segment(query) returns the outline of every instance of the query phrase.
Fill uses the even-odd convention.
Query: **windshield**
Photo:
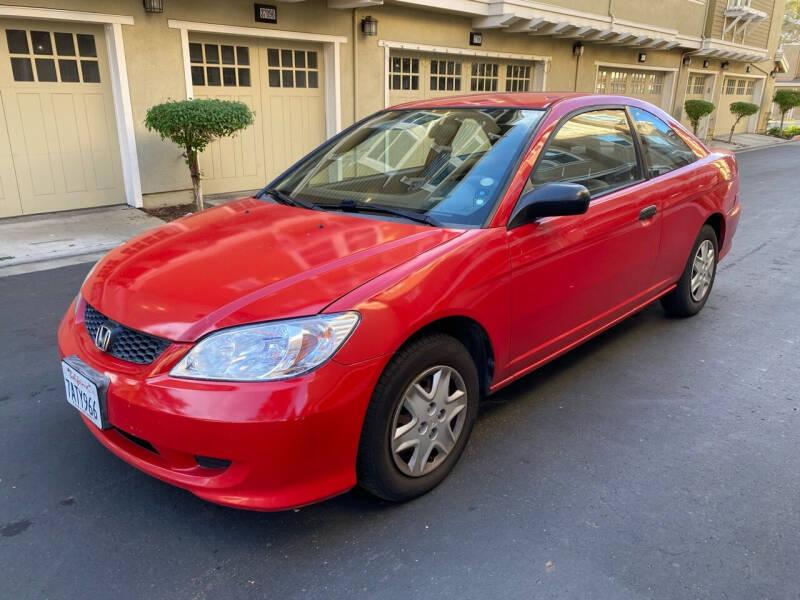
[[[390,218],[378,212],[381,206],[427,216],[447,226],[462,228],[480,227],[489,215],[503,190],[509,173],[543,113],[539,110],[488,108],[409,109],[379,113],[345,135],[322,146],[274,185],[276,189],[301,201],[313,202],[321,208],[336,209],[355,203],[364,211],[373,206],[381,218]]]

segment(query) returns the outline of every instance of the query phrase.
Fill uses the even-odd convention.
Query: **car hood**
[[[99,262],[81,288],[83,299],[109,318],[132,328],[175,341],[190,342],[215,329],[252,322],[315,314],[344,294],[392,268],[462,233],[458,231],[285,206],[249,198],[237,201],[148,230],[112,251]]]

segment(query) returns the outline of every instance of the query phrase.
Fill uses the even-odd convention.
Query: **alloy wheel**
[[[394,463],[403,474],[413,477],[425,476],[440,466],[455,446],[463,430],[467,412],[467,394],[465,382],[459,372],[448,366],[439,365],[426,370],[416,377],[406,389],[394,414],[390,431],[390,447]]]
[[[711,241],[706,238],[699,246],[697,250],[693,261],[690,285],[691,294],[692,298],[695,302],[699,302],[704,299],[710,288],[714,273],[715,263],[715,253],[713,245]]]

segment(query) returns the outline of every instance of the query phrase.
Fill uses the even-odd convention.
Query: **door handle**
[[[639,220],[642,221],[652,218],[657,212],[657,207],[654,205],[649,205],[642,209],[639,214]]]

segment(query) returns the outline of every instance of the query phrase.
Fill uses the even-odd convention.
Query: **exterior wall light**
[[[377,27],[378,21],[371,16],[367,16],[361,20],[361,30],[364,35],[369,36],[373,36],[377,35]]]
[[[708,68],[710,64],[709,60],[703,60],[702,67],[704,68]]]
[[[164,0],[143,0],[143,5],[146,12],[151,13],[163,13],[164,7]]]
[[[582,56],[582,55],[584,51],[584,45],[579,41],[573,45],[573,56],[578,57]]]
[[[745,68],[745,72],[748,73],[752,72],[751,71],[751,66],[749,65],[748,64]]]
[[[687,67],[691,65],[691,57],[689,56],[684,56],[682,60],[682,62],[683,66],[687,66]]]
[[[729,68],[729,61],[723,61],[722,63],[721,61],[720,68],[723,70],[725,70]]]
[[[645,63],[647,58],[647,54],[643,52],[640,52],[638,55],[638,62],[641,63]]]

